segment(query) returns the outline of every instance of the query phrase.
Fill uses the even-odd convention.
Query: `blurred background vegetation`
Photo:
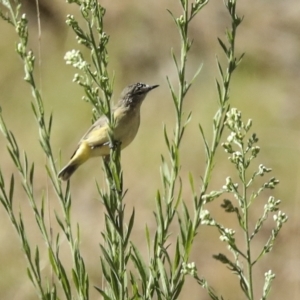
[[[282,201],[282,210],[288,214],[289,220],[280,234],[273,251],[256,267],[256,297],[260,296],[264,273],[270,269],[277,273],[270,299],[300,299],[300,249],[299,192],[298,183],[300,179],[299,147],[300,43],[299,1],[254,0],[238,2],[239,15],[245,16],[237,37],[237,53],[247,53],[234,76],[231,89],[231,104],[242,111],[245,119],[252,118],[262,151],[256,161],[274,169],[271,176],[275,176],[282,182],[273,194]],[[108,48],[110,56],[110,70],[116,74],[114,99],[116,99],[124,86],[139,81],[151,84],[160,84],[160,88],[149,95],[142,108],[142,121],[140,130],[135,142],[122,153],[125,187],[129,189],[125,201],[129,211],[133,205],[136,209],[136,218],[133,238],[142,250],[145,245],[145,219],[150,229],[154,222],[153,211],[156,190],[161,187],[159,172],[161,153],[166,153],[163,136],[163,122],[170,131],[174,121],[174,112],[166,80],[168,75],[175,84],[175,70],[170,53],[171,46],[178,53],[179,36],[166,9],[179,13],[178,1],[163,0],[150,2],[145,0],[119,1],[102,0],[101,4],[106,8],[105,28],[110,37]],[[65,164],[91,121],[91,107],[80,99],[84,92],[72,82],[74,70],[65,64],[63,58],[66,51],[79,48],[70,29],[65,24],[66,14],[77,14],[75,7],[59,0],[40,0],[42,35],[40,40],[41,50],[41,68],[37,67],[37,76],[48,113],[54,112],[52,145],[56,152],[58,164]],[[207,134],[211,131],[213,115],[216,109],[217,95],[214,80],[218,75],[215,60],[216,55],[223,59],[216,37],[223,37],[225,28],[230,22],[221,0],[212,0],[193,21],[190,35],[194,40],[189,63],[189,71],[192,75],[199,64],[203,62],[203,70],[188,94],[185,103],[186,112],[193,111],[192,120],[187,129],[182,149],[182,165],[181,176],[184,183],[184,199],[191,197],[187,173],[192,172],[199,187],[205,163],[201,138],[198,127],[200,121]],[[9,128],[13,131],[21,146],[36,163],[37,178],[35,187],[37,195],[42,194],[46,187],[49,198],[49,218],[55,231],[57,227],[54,220],[53,209],[59,209],[47,178],[44,166],[46,161],[39,147],[37,129],[30,106],[31,91],[23,80],[23,67],[14,52],[16,35],[12,27],[1,20],[0,27],[0,103]],[[101,279],[99,242],[101,238],[100,232],[103,225],[103,208],[98,196],[94,178],[103,182],[100,160],[90,160],[72,177],[73,207],[73,219],[81,224],[83,256],[91,276],[91,286],[101,284]],[[0,299],[37,299],[26,273],[26,266],[19,243],[4,210],[0,208]],[[225,250],[215,230],[202,227],[192,254],[199,271],[219,293],[228,299],[241,299],[238,280],[222,265],[211,256]],[[16,194],[16,208],[21,210],[30,229],[30,239],[34,245],[43,243],[36,227],[33,216],[21,187]],[[30,21],[30,45],[37,56],[39,42],[35,1],[24,0],[24,9]],[[227,160],[227,155],[220,151],[211,185],[211,189],[221,187],[233,169]],[[8,179],[15,172],[6,149],[4,137],[0,136],[0,165]],[[185,299],[208,299],[207,295],[191,279],[184,289]],[[226,226],[237,227],[234,221],[221,210],[219,200],[210,206],[213,215]],[[264,194],[253,210],[253,224],[258,217],[269,195]],[[273,225],[271,220],[265,227],[265,234],[256,238],[257,247],[262,246]],[[45,275],[49,269],[47,252],[42,253]],[[100,295],[92,290],[91,299]],[[70,260],[66,246],[65,259]]]

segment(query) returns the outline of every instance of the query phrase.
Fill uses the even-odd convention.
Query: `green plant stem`
[[[217,61],[222,81],[222,88],[221,95],[219,92],[219,101],[220,107],[216,114],[214,118],[215,122],[214,126],[213,137],[211,144],[211,146],[207,152],[207,162],[204,175],[203,177],[203,181],[199,199],[198,198],[198,203],[197,208],[201,208],[203,200],[202,197],[207,193],[208,185],[209,184],[213,167],[215,155],[222,137],[222,134],[225,127],[226,115],[230,107],[228,102],[229,96],[229,88],[233,71],[234,71],[238,63],[235,54],[235,40],[237,27],[240,23],[239,18],[235,15],[236,0],[229,0],[226,5],[227,9],[229,1],[233,2],[232,3],[232,11],[229,10],[230,15],[232,20],[231,25],[230,37],[227,37],[229,43],[229,47],[225,53],[227,57],[228,61],[228,67],[226,68],[226,72],[224,75],[221,65]],[[217,80],[218,92],[220,86]],[[221,45],[221,41],[219,40],[219,41]]]
[[[244,226],[243,228],[246,246],[247,250],[246,249],[247,255],[246,254],[247,266],[248,276],[247,289],[247,296],[249,300],[253,300],[253,284],[252,267],[253,269],[251,254],[251,243],[249,223],[249,205],[248,200],[247,189],[246,172],[245,159],[243,159],[243,165],[241,173],[242,189],[243,208],[242,206],[244,220],[243,221]],[[244,150],[243,144],[241,147],[243,152],[243,157],[246,157],[246,153]]]
[[[102,250],[104,257],[101,261],[103,271],[106,281],[104,288],[96,288],[104,298],[106,297],[123,300],[127,298],[128,292],[126,272],[127,272],[126,260],[127,248],[130,232],[126,232],[124,224],[124,210],[123,199],[124,195],[123,190],[123,176],[120,161],[121,157],[120,150],[120,145],[114,140],[113,131],[115,124],[111,108],[112,85],[110,81],[107,68],[108,64],[108,58],[106,46],[109,39],[103,29],[103,21],[105,10],[97,0],[81,1],[76,2],[87,25],[87,33],[85,33],[73,16],[69,16],[67,21],[74,31],[78,39],[91,51],[92,64],[84,60],[85,67],[82,75],[77,83],[85,88],[86,98],[93,106],[95,111],[94,118],[104,114],[107,117],[110,130],[109,135],[110,143],[112,147],[109,158],[103,159],[103,167],[105,174],[107,188],[107,192],[98,186],[98,191],[102,200],[106,210],[105,223],[105,230],[103,234],[104,241],[100,246]],[[98,93],[99,87],[102,91],[102,99]],[[84,59],[82,53],[80,58]],[[89,9],[89,13],[85,12]]]
[[[117,213],[119,222],[118,221],[119,229],[119,260],[120,258],[119,267],[119,275],[121,278],[120,286],[119,291],[119,298],[117,299],[124,300],[127,294],[126,291],[126,284],[125,280],[126,266],[124,258],[125,252],[126,250],[124,246],[124,213],[123,206],[122,197],[120,197],[120,193],[118,193],[118,197],[117,201],[118,201],[117,205],[118,205],[117,209]]]
[[[24,15],[19,19],[17,18],[20,7],[18,4],[15,13],[8,1],[13,21],[13,25],[17,30],[20,40],[17,47],[17,51],[24,63],[25,75],[25,79],[30,85],[35,102],[30,103],[39,127],[39,136],[40,144],[44,152],[47,157],[50,168],[46,167],[50,178],[62,208],[64,216],[64,223],[58,219],[59,223],[68,239],[73,258],[74,272],[78,278],[88,282],[87,275],[84,271],[78,246],[78,242],[73,236],[71,225],[70,214],[71,198],[69,192],[69,185],[67,185],[66,193],[63,192],[61,185],[56,176],[57,172],[55,161],[51,147],[50,139],[52,120],[52,114],[46,123],[45,116],[44,105],[39,91],[36,85],[34,77],[34,62],[35,58],[32,52],[27,50],[28,34],[27,21]],[[68,300],[72,298],[70,287],[63,268],[58,256],[58,251],[55,252],[52,245],[52,238],[48,235],[47,228],[44,222],[44,218],[43,205],[40,213],[37,207],[33,191],[33,182],[31,177],[28,181],[27,168],[27,159],[25,156],[25,169],[23,169],[22,164],[19,160],[18,150],[16,153],[10,152],[15,157],[14,161],[20,172],[23,183],[23,187],[27,194],[30,203],[35,215],[37,223],[48,248],[50,259],[55,272]],[[83,282],[80,282],[80,286],[77,286],[77,290],[81,299],[87,299],[88,290]],[[26,242],[22,241],[23,245]],[[64,273],[58,273],[62,271]]]

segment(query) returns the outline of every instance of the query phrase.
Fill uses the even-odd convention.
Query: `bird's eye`
[[[144,93],[144,89],[146,86],[145,84],[141,83],[137,83],[136,86],[135,90],[135,94],[140,94]]]

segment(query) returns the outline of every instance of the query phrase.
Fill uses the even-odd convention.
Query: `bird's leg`
[[[108,145],[110,149],[111,149],[115,150],[120,144],[121,146],[121,142],[119,141],[110,141]]]

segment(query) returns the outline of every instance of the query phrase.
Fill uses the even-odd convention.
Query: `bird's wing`
[[[102,145],[107,142],[108,142],[107,129],[108,128],[107,119],[105,116],[101,116],[89,129],[80,140],[79,145],[83,142],[87,142],[90,147],[98,147]]]
[[[80,146],[83,142],[87,143],[91,148],[100,147],[104,145],[109,143],[108,134],[107,136],[108,122],[107,117],[103,115],[93,124],[83,136],[79,142],[77,147],[71,158],[73,158]],[[112,112],[114,112],[115,111],[117,107],[113,107]]]
[[[83,143],[87,143],[91,148],[98,147],[99,147],[108,142],[108,138],[106,133],[108,125],[107,124],[107,119],[105,116],[101,116],[88,130],[83,136],[79,142],[77,147],[72,156],[71,155],[71,160],[75,155],[82,144]]]

